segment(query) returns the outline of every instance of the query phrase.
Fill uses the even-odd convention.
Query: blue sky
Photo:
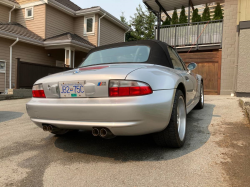
[[[113,15],[118,18],[119,18],[123,11],[124,13],[124,14],[127,19],[127,21],[130,20],[130,16],[133,16],[136,11],[136,6],[137,8],[139,4],[143,5],[143,4],[142,0],[70,0],[82,8],[89,8],[93,6],[100,6],[105,10],[112,14]]]

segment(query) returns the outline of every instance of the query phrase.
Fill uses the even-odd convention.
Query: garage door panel
[[[218,51],[214,52],[206,52],[186,53],[180,53],[180,55],[187,66],[190,62],[194,62],[197,63],[197,67],[194,71],[194,73],[202,75],[204,83],[204,88],[205,94],[210,95],[219,95],[220,93],[220,75],[221,67],[220,69],[221,63],[220,65],[221,55],[221,51]]]

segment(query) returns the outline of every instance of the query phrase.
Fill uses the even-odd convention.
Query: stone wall
[[[245,29],[240,31],[239,44],[239,53],[238,64],[237,83],[237,87],[236,92],[246,93],[250,93],[250,29]]]
[[[221,79],[221,93],[222,95],[226,95],[230,94],[233,90],[233,82],[234,70],[236,59],[236,43],[237,23],[237,19],[238,1],[236,0],[225,0],[224,19],[223,34],[222,55]]]

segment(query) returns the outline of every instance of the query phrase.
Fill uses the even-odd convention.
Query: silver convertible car
[[[191,63],[186,67],[184,63],[176,51],[170,46],[163,42],[152,40],[147,41],[141,41],[121,43],[103,46],[92,49],[85,60],[78,68],[65,72],[59,73],[42,78],[35,83],[32,90],[33,98],[27,104],[27,111],[32,121],[44,130],[59,135],[65,134],[70,131],[75,130],[92,130],[93,135],[108,139],[117,136],[133,136],[151,134],[155,141],[158,145],[178,148],[184,145],[186,134],[186,115],[194,108],[203,109],[204,103],[203,80],[201,76],[191,72],[198,65]]]

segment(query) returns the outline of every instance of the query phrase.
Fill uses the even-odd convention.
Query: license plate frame
[[[65,81],[63,82],[59,82],[60,97],[63,98],[82,98],[86,97],[84,87],[84,81]]]

